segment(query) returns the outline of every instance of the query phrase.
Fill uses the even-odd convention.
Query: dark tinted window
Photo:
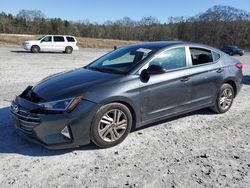
[[[213,51],[212,53],[213,57],[213,61],[218,61],[216,60],[220,59],[220,54],[216,52]]]
[[[186,57],[185,48],[183,47],[179,48],[176,48],[168,50],[160,54],[154,59],[150,63],[150,65],[154,64],[156,65],[160,65],[166,69],[167,70],[171,70],[186,67]]]
[[[54,42],[64,42],[64,37],[62,36],[54,36]]]
[[[199,48],[190,48],[190,51],[192,60],[192,64],[195,65],[205,64],[206,63],[213,62],[212,52],[210,50]]]
[[[70,42],[75,42],[75,39],[72,37],[66,37],[67,41]]]

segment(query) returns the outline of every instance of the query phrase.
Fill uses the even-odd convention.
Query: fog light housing
[[[71,139],[70,132],[68,126],[69,125],[65,126],[61,132],[62,135],[70,139]]]

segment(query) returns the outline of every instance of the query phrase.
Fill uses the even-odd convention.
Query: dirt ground
[[[0,45],[0,187],[6,188],[11,187],[70,187],[74,188],[81,187],[182,187],[250,187],[250,65],[250,52],[243,57],[236,56],[244,65],[244,75],[243,87],[229,112],[222,115],[213,114],[208,109],[201,110],[147,126],[130,134],[123,143],[115,147],[107,149],[99,149],[91,144],[77,149],[50,151],[21,139],[15,132],[9,112],[10,101],[28,85],[33,85],[44,77],[54,73],[80,67],[109,51],[104,49],[82,49],[70,55],[58,53],[49,53],[33,54],[25,52],[18,46]]]

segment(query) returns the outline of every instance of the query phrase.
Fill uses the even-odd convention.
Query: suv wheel
[[[40,51],[40,47],[36,45],[35,45],[31,47],[31,52],[34,53],[39,53]]]
[[[91,140],[98,146],[102,148],[105,148],[114,146],[122,142],[127,136],[131,130],[132,124],[132,116],[129,109],[124,105],[119,103],[111,103],[101,107],[97,112],[93,120],[91,128]]]
[[[70,54],[73,52],[73,48],[69,46],[68,45],[65,49],[65,53]]]
[[[232,86],[228,84],[223,84],[221,88],[218,96],[217,97],[215,106],[211,108],[211,109],[217,113],[224,113],[228,111],[232,105],[234,97],[234,91]]]

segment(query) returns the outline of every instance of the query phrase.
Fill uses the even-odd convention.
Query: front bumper
[[[62,149],[76,147],[90,143],[90,129],[91,123],[97,109],[98,109],[98,105],[89,101],[82,100],[72,112],[68,113],[67,112],[60,114],[34,114],[29,111],[35,108],[36,104],[26,100],[18,96],[15,101],[12,103],[11,110],[12,115],[15,125],[17,132],[23,137],[33,142],[43,146],[49,149]],[[62,134],[62,130],[67,127],[69,137]],[[16,108],[18,105],[18,111]]]
[[[23,43],[22,45],[22,49],[23,48],[28,51],[30,51],[32,46],[33,45],[31,45],[27,43]]]

